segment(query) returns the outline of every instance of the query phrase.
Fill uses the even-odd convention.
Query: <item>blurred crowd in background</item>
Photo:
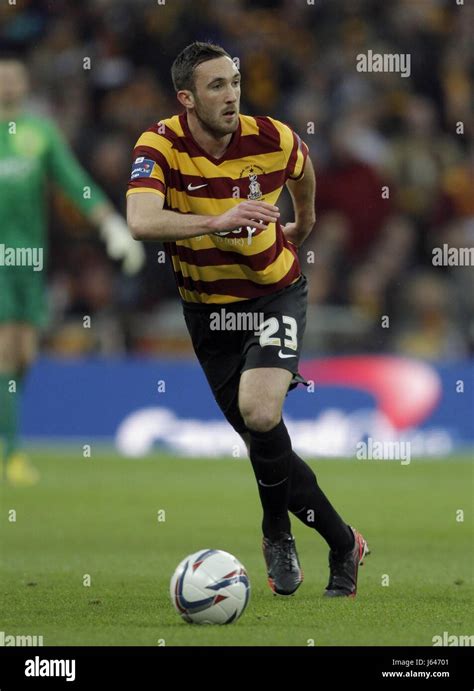
[[[132,147],[141,132],[158,120],[180,112],[171,84],[170,66],[181,49],[194,40],[213,40],[241,61],[243,113],[270,115],[290,124],[308,144],[317,175],[317,225],[300,252],[301,266],[311,285],[305,353],[392,352],[436,360],[453,360],[472,354],[474,347],[474,284],[472,267],[432,266],[432,250],[436,247],[471,247],[474,243],[474,176],[473,121],[471,96],[473,8],[450,0],[318,0],[312,5],[303,0],[167,0],[163,5],[153,0],[17,0],[14,13],[4,2],[0,8],[0,43],[22,51],[33,78],[29,110],[55,118],[79,159],[123,214],[125,210],[125,191],[130,172]],[[147,244],[147,266],[138,277],[128,278],[108,258],[84,217],[52,187],[49,277],[50,326],[44,336],[44,351],[69,355],[88,353],[183,354],[191,352],[170,266],[158,262],[160,244]],[[375,53],[410,53],[412,74],[406,78],[394,72],[357,72],[357,55],[371,50]],[[284,221],[293,220],[286,191],[281,206]],[[91,315],[93,329],[83,329],[83,315]],[[91,69],[83,69],[85,56],[91,58]]]

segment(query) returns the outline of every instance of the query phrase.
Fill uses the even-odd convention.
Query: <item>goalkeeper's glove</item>
[[[113,213],[107,215],[100,225],[100,236],[105,243],[107,252],[110,257],[115,260],[123,260],[122,267],[123,271],[129,275],[137,273],[143,266],[145,262],[145,252],[142,244],[132,238],[131,234],[125,221],[119,214]]]

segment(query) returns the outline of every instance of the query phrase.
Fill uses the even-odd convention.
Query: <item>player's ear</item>
[[[187,108],[194,107],[195,103],[193,93],[189,90],[181,90],[177,92],[177,98],[179,102],[183,107]]]

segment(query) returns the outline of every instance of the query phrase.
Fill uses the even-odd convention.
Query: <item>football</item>
[[[200,624],[229,624],[236,621],[243,613],[248,603],[250,595],[250,584],[246,570],[236,557],[226,551],[213,549],[203,549],[188,556],[179,563],[171,579],[170,593],[173,604],[177,611],[186,622]]]

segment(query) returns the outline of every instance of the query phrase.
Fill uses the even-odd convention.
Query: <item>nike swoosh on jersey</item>
[[[191,191],[197,190],[206,186],[207,186],[207,183],[203,184],[194,186],[192,184],[188,184],[187,188],[190,192]]]
[[[296,354],[284,354],[281,350],[278,352],[278,356],[283,359],[285,358],[289,358],[296,357]]]

